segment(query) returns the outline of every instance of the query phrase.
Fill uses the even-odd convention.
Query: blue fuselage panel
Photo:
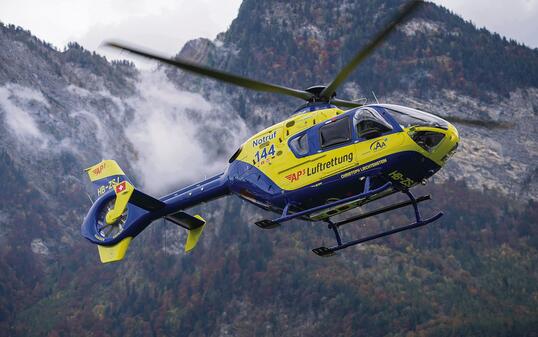
[[[389,181],[393,182],[396,186],[401,183],[406,183],[401,187],[411,187],[431,176],[441,168],[429,159],[416,152],[409,151],[396,153],[383,158],[382,164],[369,168],[367,163],[337,174],[310,185],[294,190],[284,190],[280,188],[263,173],[254,166],[241,161],[236,161],[232,163],[227,171],[230,191],[235,194],[265,209],[279,212],[288,204],[298,209],[305,209],[322,205],[331,200],[345,198],[363,192],[365,177],[370,177],[371,188],[377,188]],[[394,172],[398,174],[389,175]]]

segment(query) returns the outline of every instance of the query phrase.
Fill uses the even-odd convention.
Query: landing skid
[[[332,229],[335,235],[337,245],[329,248],[324,246],[313,249],[312,251],[319,256],[326,257],[334,255],[337,251],[366,242],[383,237],[395,234],[404,231],[424,226],[437,220],[444,214],[441,212],[432,217],[422,220],[418,206],[420,202],[431,199],[429,195],[418,198],[415,198],[411,192],[408,189],[401,191],[408,196],[410,200],[408,201],[395,204],[357,216],[353,217],[337,222],[332,222],[331,220],[327,220],[329,229]],[[416,220],[414,223],[387,231],[355,240],[350,241],[343,243],[341,237],[338,227],[355,221],[384,213],[393,210],[408,206],[412,205],[414,209]]]
[[[393,185],[390,181],[380,187],[375,189],[370,189],[370,180],[369,176],[366,180],[364,190],[362,193],[346,198],[323,205],[290,214],[289,212],[289,203],[284,209],[281,216],[279,218],[272,220],[267,220],[267,219],[256,222],[256,225],[264,229],[269,229],[277,227],[282,223],[293,219],[307,216],[313,213],[321,211],[358,200],[367,198],[371,196],[387,190]]]
[[[431,199],[430,195],[415,198],[409,190],[398,187],[399,190],[408,196],[409,200],[391,205],[337,222],[333,222],[329,219],[325,220],[328,224],[329,229],[332,229],[335,235],[337,245],[329,248],[324,246],[313,249],[313,252],[320,256],[330,256],[343,249],[379,238],[387,236],[407,230],[424,226],[437,220],[444,214],[441,212],[430,218],[422,220],[418,206],[419,203]],[[338,227],[359,220],[391,211],[397,209],[405,207],[410,205],[413,205],[416,220],[414,223],[384,232],[359,239],[350,241],[343,243]],[[277,227],[282,223],[297,218],[304,218],[314,213],[359,200],[364,199],[388,190],[393,187],[390,181],[380,187],[375,189],[370,189],[370,178],[366,177],[364,191],[360,194],[326,204],[316,207],[289,214],[289,203],[284,209],[280,217],[273,220],[261,220],[255,223],[261,228],[268,229]]]

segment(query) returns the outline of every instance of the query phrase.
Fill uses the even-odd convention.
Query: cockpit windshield
[[[406,107],[396,105],[384,104],[380,104],[380,106],[388,110],[391,115],[402,127],[421,126],[425,126],[436,127],[444,129],[448,129],[448,123],[444,120],[431,114],[418,110]]]

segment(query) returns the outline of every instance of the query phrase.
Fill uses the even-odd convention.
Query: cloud
[[[90,50],[98,52],[110,58],[126,58],[122,54],[98,47],[104,40],[117,39],[132,42],[173,55],[177,53],[188,40],[200,37],[214,38],[219,32],[225,31],[237,14],[241,0],[214,1],[210,0],[189,1],[185,0],[120,0],[110,1],[68,0],[47,1],[31,0],[1,0],[0,5],[0,20],[30,29],[34,34],[61,49],[70,41],[75,41]],[[138,60],[136,64],[144,64]]]
[[[95,144],[99,144],[99,151],[103,158],[110,158],[114,157],[114,152],[107,145],[114,141],[114,140],[110,134],[103,125],[101,121],[97,115],[93,112],[89,112],[84,110],[78,110],[80,111],[75,111],[69,114],[70,118],[77,119],[86,127],[88,127],[92,130],[92,134],[94,134],[96,139],[101,140]],[[69,138],[65,138],[63,141],[69,146],[71,143]]]
[[[178,189],[184,184],[196,181],[223,171],[227,164],[227,159],[247,137],[247,129],[243,120],[229,111],[225,111],[222,104],[214,105],[204,99],[201,95],[179,90],[170,82],[162,71],[143,71],[138,86],[141,97],[133,97],[129,103],[135,111],[135,117],[127,127],[126,132],[128,138],[136,149],[137,157],[134,164],[144,189],[150,193],[160,194]]]
[[[67,0],[44,1],[34,0],[1,0],[0,5],[1,20],[6,23],[12,23],[30,30],[39,37],[61,48],[69,41],[76,41],[90,50],[95,50],[103,40],[113,38],[130,41],[174,55],[187,40],[199,37],[211,38],[228,27],[237,14],[241,0],[227,0],[223,1],[207,0],[192,1],[182,0],[117,0],[113,1]],[[538,16],[538,0],[514,0],[510,1],[496,0],[433,0],[434,3],[444,6],[474,22],[480,27],[485,26],[489,29],[527,44],[532,47],[538,47],[538,38],[535,21]],[[97,50],[108,56],[119,57],[105,50]]]
[[[110,115],[119,125],[124,127],[124,133],[135,152],[131,162],[134,172],[127,172],[149,193],[160,195],[223,171],[230,156],[248,136],[247,128],[243,120],[223,100],[216,104],[209,102],[200,95],[180,90],[168,79],[163,70],[140,72],[137,88],[138,94],[128,98],[114,97],[105,89],[92,93],[72,85],[65,90],[83,105],[74,107],[69,113],[69,120],[62,120],[53,124],[62,138],[56,140],[50,133],[50,127],[40,126],[43,122],[40,117],[48,119],[50,106],[44,96],[39,91],[13,84],[0,87],[0,114],[16,145],[45,157],[67,151],[80,156],[82,149],[89,150],[80,142],[94,144],[94,152],[102,158],[126,158],[124,142],[117,142],[117,133],[110,127],[108,118],[93,107],[90,98],[109,98],[114,106]]]
[[[41,93],[32,89],[11,84],[0,87],[0,107],[5,113],[4,118],[9,130],[18,137],[23,140],[42,140],[46,141],[46,138],[40,130],[32,115],[36,111],[35,107],[30,109],[28,105],[40,104],[48,108],[48,103]]]

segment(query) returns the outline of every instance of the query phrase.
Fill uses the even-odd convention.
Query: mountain
[[[462,149],[436,179],[418,192],[431,193],[434,199],[424,209],[425,215],[441,209],[447,215],[429,227],[360,246],[329,259],[320,259],[309,250],[333,239],[323,225],[297,222],[266,232],[252,224],[269,215],[232,197],[195,208],[209,221],[198,248],[189,256],[181,253],[185,236],[177,228],[158,221],[134,241],[124,262],[101,266],[95,248],[81,237],[78,230],[89,204],[85,191],[88,184],[83,169],[105,157],[115,159],[143,190],[159,195],[223,168],[229,155],[249,134],[289,115],[301,102],[269,95],[255,94],[164,68],[141,72],[128,62],[111,62],[73,43],[58,51],[19,27],[0,25],[0,271],[0,336],[151,336],[174,335],[198,336],[441,335],[534,336],[538,325],[538,248],[536,162],[537,52],[475,27],[442,8],[429,4],[401,29],[355,73],[338,95],[344,99],[368,95],[373,89],[381,100],[421,107],[442,114],[510,122],[513,127],[494,131],[481,126],[461,125]],[[300,88],[327,82],[382,24],[401,1],[245,1],[231,27],[214,41],[199,39],[187,43],[178,55],[251,77]],[[408,222],[409,214],[403,210],[344,229],[345,237],[359,237]]]
[[[420,97],[436,96],[441,90],[452,90],[486,98],[490,92],[508,97],[511,92],[522,87],[538,87],[538,51],[532,50],[484,29],[478,30],[470,23],[432,3],[426,3],[414,16],[414,20],[402,27],[357,70],[350,80],[363,90],[363,95],[372,90],[384,95],[396,90]],[[234,72],[250,76],[263,75],[267,80],[295,87],[303,87],[328,82],[376,32],[384,26],[402,2],[373,0],[365,1],[340,0],[331,2],[244,1],[238,15],[222,38],[225,48],[237,50],[236,56],[230,60],[228,68]]]
[[[372,97],[373,90],[381,101],[416,107],[443,116],[501,121],[513,126],[507,129],[492,130],[487,127],[472,127],[458,124],[458,129],[464,138],[456,161],[450,162],[443,179],[449,175],[459,179],[464,178],[475,188],[497,188],[515,198],[535,199],[538,194],[537,173],[538,147],[536,140],[538,105],[538,52],[474,26],[443,8],[426,2],[412,20],[399,29],[354,72],[337,96],[343,98]],[[328,83],[338,71],[387,21],[396,10],[401,1],[342,1],[329,2],[244,1],[240,8],[238,17],[233,21],[228,31],[219,35],[215,41],[200,39],[187,43],[180,53],[180,57],[187,58],[249,77],[301,89],[314,85]],[[301,102],[296,99],[264,94],[254,94],[224,85],[212,83],[205,85],[207,91],[226,89],[236,111],[251,123],[265,125],[281,120],[292,113]],[[180,86],[195,90],[200,80],[169,70],[170,78]]]

